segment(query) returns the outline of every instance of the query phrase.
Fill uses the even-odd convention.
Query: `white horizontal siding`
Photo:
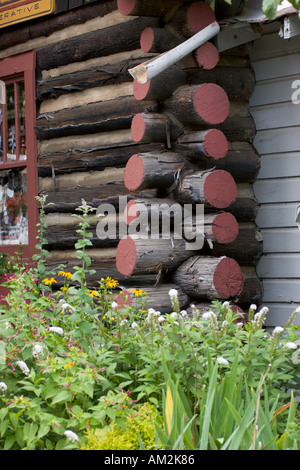
[[[300,232],[295,220],[297,207],[300,203],[300,105],[292,104],[293,82],[300,79],[300,42],[299,37],[286,41],[280,38],[277,33],[265,35],[255,42],[252,58],[257,84],[250,102],[250,111],[255,121],[257,132],[254,145],[261,158],[261,168],[254,186],[254,193],[261,205],[256,221],[261,230],[264,242],[264,253],[257,266],[257,274],[263,281],[264,293],[263,304],[270,308],[266,323],[268,327],[284,325],[295,308],[300,307]]]

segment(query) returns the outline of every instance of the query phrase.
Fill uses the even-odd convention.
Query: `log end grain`
[[[118,0],[117,4],[119,12],[124,16],[129,15],[133,12],[134,9],[136,4],[136,0]]]
[[[125,168],[124,175],[124,181],[125,185],[130,191],[134,191],[141,187],[145,177],[145,173],[144,164],[143,160],[139,154],[134,154],[128,161]]]
[[[133,93],[136,100],[140,101],[146,99],[148,93],[150,89],[151,83],[150,79],[147,83],[141,84],[136,80],[134,80],[133,85]]]
[[[239,231],[239,225],[235,217],[230,213],[221,213],[223,214],[218,214],[215,218],[213,222],[212,231],[215,238],[217,242],[225,244],[231,243],[237,238]]]
[[[124,220],[127,225],[129,225],[137,218],[139,214],[138,205],[134,200],[130,200],[126,205],[125,209],[124,210]]]
[[[230,109],[230,105],[228,97],[225,91],[218,85],[211,83],[206,83],[201,85],[196,89],[193,97],[193,101],[194,107],[201,118],[205,121],[210,124],[219,124],[225,121],[229,114]]]
[[[203,1],[201,1],[192,3],[188,9],[187,16],[188,23],[191,29],[196,33],[197,33],[215,21],[216,21],[216,17],[212,9]]]
[[[206,201],[212,206],[221,209],[228,207],[235,202],[237,195],[237,187],[235,182],[231,174],[224,170],[215,170],[208,175],[205,180],[204,185],[204,193]]]
[[[144,118],[142,114],[137,114],[133,117],[131,125],[131,135],[134,142],[139,142],[142,140],[146,130],[146,126]]]
[[[241,293],[243,289],[245,280],[240,267],[234,259],[225,257],[221,259],[216,268],[213,276],[213,280],[215,288],[220,298],[225,299],[233,298]]]
[[[117,248],[116,257],[116,266],[118,271],[122,274],[126,276],[131,276],[134,270],[137,258],[137,252],[135,243],[133,239],[129,236],[124,236],[120,241]]]
[[[146,53],[150,52],[153,45],[154,39],[154,35],[153,28],[149,27],[146,27],[142,32],[140,38],[140,46],[143,52]]]
[[[207,155],[217,160],[223,158],[227,155],[228,151],[228,141],[226,137],[223,132],[217,129],[211,129],[206,133],[203,144],[204,149]]]
[[[214,68],[215,68],[219,61],[219,54],[218,50],[212,43],[208,42],[199,47],[196,51],[195,55],[198,63],[200,67],[206,70],[210,70]]]

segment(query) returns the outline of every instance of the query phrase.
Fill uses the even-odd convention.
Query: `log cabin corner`
[[[177,288],[182,309],[194,304],[205,310],[213,300],[228,300],[240,310],[249,308],[249,304],[266,305],[270,309],[266,327],[283,325],[296,306],[300,306],[300,242],[299,223],[300,139],[298,130],[300,113],[299,43],[300,23],[296,12],[289,4],[279,8],[276,20],[268,21],[261,12],[261,1],[233,1],[231,6],[219,0],[213,12],[209,1],[173,0],[31,0],[0,0],[0,104],[1,252],[12,254],[21,242],[25,247],[24,253],[29,259],[34,252],[38,211],[37,195],[47,195],[46,219],[47,267],[54,268],[63,262],[70,272],[77,263],[75,248],[77,226],[73,215],[83,200],[97,210],[112,208],[117,227],[113,236],[100,237],[96,222],[91,222],[93,246],[89,251],[96,274],[87,279],[91,289],[103,277],[110,276],[118,280],[120,289],[130,294],[130,288],[144,289],[162,313],[170,308],[168,289]],[[129,234],[131,226],[143,213],[158,212],[158,225],[168,218],[174,232],[176,223],[172,207],[192,207],[193,234],[197,223],[194,213],[197,204],[203,207],[204,244],[197,251],[181,237],[140,237]],[[177,60],[145,84],[134,79],[130,72],[142,64],[152,63],[162,54],[179,46],[215,22],[219,24],[220,31],[191,52]],[[151,224],[146,227],[151,235]]]

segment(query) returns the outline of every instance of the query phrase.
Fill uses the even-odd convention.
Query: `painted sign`
[[[0,0],[0,28],[18,23],[24,21],[35,18],[43,16],[54,12],[55,8],[55,0]]]

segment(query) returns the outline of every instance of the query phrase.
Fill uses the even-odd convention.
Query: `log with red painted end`
[[[124,173],[124,182],[126,187],[131,191],[146,189],[161,188],[169,188],[174,182],[174,176],[177,171],[184,168],[185,164],[184,159],[179,155],[175,153],[165,151],[167,152],[143,153],[133,155],[129,160],[126,165]]]
[[[177,200],[184,203],[199,203],[220,209],[225,209],[235,202],[237,195],[237,186],[231,174],[223,170],[209,170],[207,171],[200,171],[188,173],[183,177],[180,183],[175,189],[174,194]]]
[[[131,305],[137,307],[141,306],[141,298],[139,295],[139,291],[145,294],[142,301],[143,309],[153,308],[161,313],[169,313],[172,311],[172,307],[169,294],[169,290],[176,289],[178,294],[178,299],[180,308],[183,309],[189,304],[189,297],[184,293],[180,287],[175,284],[160,284],[156,286],[139,285],[135,289],[128,288],[120,293],[116,301],[119,309],[126,308],[126,305]]]
[[[174,275],[174,280],[183,290],[188,295],[195,298],[206,298],[211,300],[220,299],[226,300],[234,298],[242,292],[244,284],[244,277],[240,267],[234,259],[226,257],[219,258],[198,256],[193,256],[186,261],[179,267]]]
[[[155,239],[139,238],[132,236],[125,236],[120,241],[117,248],[116,257],[116,266],[118,271],[125,276],[130,276],[139,274],[158,273],[168,270],[171,271],[175,269],[184,261],[191,256],[192,252],[186,250],[186,242],[181,239],[175,239],[172,237],[165,239]]]
[[[140,46],[143,52],[147,53],[152,52],[158,53],[162,53],[171,49],[179,45],[183,40],[180,38],[169,29],[165,28],[161,28],[147,27],[142,31],[140,39]]]
[[[197,2],[193,2],[190,6],[184,5],[178,9],[171,18],[169,22],[172,27],[181,34],[186,37],[190,37],[202,30],[217,20],[214,12],[210,6],[203,1],[199,1]]]
[[[215,45],[210,42],[207,42],[199,47],[196,51],[195,54],[198,65],[205,70],[210,70],[214,69],[217,65],[219,61],[219,52]]]
[[[195,154],[200,157],[210,157],[214,160],[218,160],[223,158],[227,155],[229,147],[228,141],[226,137],[223,132],[217,129],[210,129],[202,131],[185,133],[178,137],[177,144],[188,152]]]
[[[151,101],[163,101],[170,97],[175,90],[186,83],[187,77],[186,73],[182,69],[176,65],[173,65],[166,70],[162,72],[156,77],[141,85],[137,80],[134,80],[133,85],[133,91],[135,99],[140,101],[144,100]]]
[[[162,114],[138,113],[133,118],[131,124],[131,136],[134,142],[139,143],[166,143],[169,147],[171,139],[177,138],[183,131],[174,121],[167,116]]]
[[[223,123],[229,115],[230,109],[230,103],[225,90],[218,85],[213,83],[205,83],[198,85],[189,85],[180,87],[173,93],[172,97],[165,102],[165,106],[166,110],[175,116],[183,125],[198,126],[204,124],[214,125]]]
[[[138,16],[147,16],[160,17],[165,15],[175,7],[179,2],[180,4],[179,0],[142,0],[118,0],[117,3],[118,9],[121,14],[127,16],[127,15]]]

